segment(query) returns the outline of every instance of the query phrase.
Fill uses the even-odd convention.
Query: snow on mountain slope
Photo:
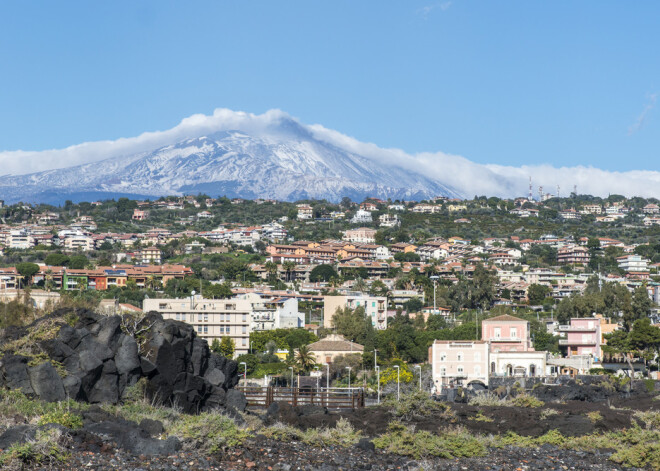
[[[267,132],[233,130],[217,132],[206,136],[187,138],[151,151],[111,158],[88,164],[24,175],[0,177],[0,197],[8,202],[19,201],[61,202],[66,199],[79,199],[97,194],[107,197],[114,195],[138,195],[152,197],[167,195],[206,193],[212,196],[223,196],[253,198],[257,197],[290,200],[305,198],[322,198],[337,201],[346,195],[356,200],[368,196],[388,198],[422,199],[437,195],[458,196],[458,191],[419,174],[392,164],[365,157],[316,138],[296,121],[286,117],[281,119],[275,129]]]

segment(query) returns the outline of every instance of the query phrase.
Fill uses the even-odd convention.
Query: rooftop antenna
[[[529,187],[528,200],[531,201],[532,201],[533,197],[532,190],[532,178],[530,175],[529,180]]]
[[[556,190],[556,197],[559,198],[560,191],[560,187],[561,186],[557,185]]]
[[[574,184],[573,191],[574,194],[577,198],[577,186],[578,185]]]
[[[542,201],[543,199],[543,186],[539,186],[538,191],[539,197],[539,201]]]

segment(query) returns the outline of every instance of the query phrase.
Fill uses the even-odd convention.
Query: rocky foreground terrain
[[[540,385],[527,392],[515,387],[501,388],[487,395],[462,397],[458,403],[437,402],[422,394],[407,395],[400,401],[354,411],[332,412],[318,406],[292,407],[284,403],[274,403],[267,411],[247,410],[244,396],[234,388],[238,380],[235,362],[211,353],[188,325],[150,315],[136,323],[79,310],[58,312],[24,327],[7,329],[0,337],[0,469],[247,470],[351,470],[355,469],[394,470],[569,470],[660,469],[660,404],[653,384],[599,376],[552,386]]]

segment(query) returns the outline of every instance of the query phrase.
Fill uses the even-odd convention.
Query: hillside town
[[[614,197],[604,199],[573,195],[569,198],[554,198],[549,195],[508,200],[481,197],[466,201],[440,197],[424,203],[368,199],[360,203],[313,201],[292,204],[268,200],[213,199],[204,195],[164,198],[154,201],[121,200],[49,206],[3,205],[0,232],[0,302],[29,302],[38,310],[70,300],[90,303],[108,312],[146,313],[154,310],[168,318],[192,324],[199,337],[250,365],[247,375],[256,380],[283,373],[299,349],[309,350],[314,365],[330,365],[337,384],[374,366],[392,367],[397,361],[412,372],[415,365],[425,365],[424,388],[439,395],[445,388],[472,385],[488,386],[490,377],[540,377],[611,369],[622,373],[626,368],[620,350],[607,349],[608,338],[618,331],[629,332],[641,321],[654,325],[660,321],[660,246],[657,227],[660,211],[655,201]],[[656,377],[658,364],[637,361],[638,374]],[[307,332],[287,342],[287,332]],[[300,374],[310,374],[310,369],[302,366]]]

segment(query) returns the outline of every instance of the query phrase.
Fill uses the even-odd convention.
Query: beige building
[[[338,308],[343,310],[346,306],[353,310],[358,307],[363,307],[367,315],[371,318],[372,324],[375,329],[382,330],[387,329],[387,298],[368,295],[360,292],[357,292],[346,295],[334,296],[324,296],[324,327],[329,328],[333,327],[332,322],[332,318]]]
[[[166,319],[178,320],[193,325],[197,334],[201,338],[206,339],[209,344],[216,338],[229,337],[235,341],[235,356],[248,353],[252,308],[250,300],[244,299],[225,299],[219,300],[205,299],[197,295],[192,297],[180,299],[145,299],[143,303],[144,312],[156,311]]]
[[[433,382],[437,392],[439,393],[443,385],[467,385],[472,382],[479,382],[488,385],[489,341],[451,341],[435,340],[429,348],[429,361],[432,366],[432,372]]]
[[[351,354],[362,354],[364,351],[364,346],[355,343],[347,340],[342,335],[333,334],[318,341],[308,345],[310,352],[315,354],[317,364],[332,363],[337,356]]]

